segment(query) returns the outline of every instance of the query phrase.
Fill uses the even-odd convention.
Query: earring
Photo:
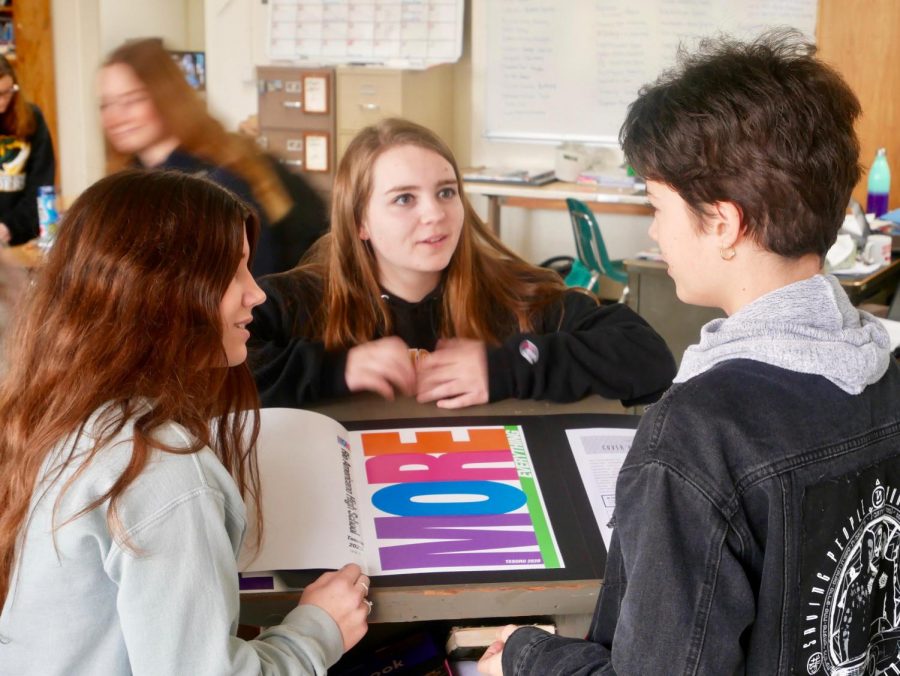
[[[736,251],[734,247],[724,247],[720,248],[720,257],[724,260],[729,261],[733,259],[736,255]]]

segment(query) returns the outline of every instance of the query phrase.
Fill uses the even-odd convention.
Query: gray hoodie
[[[699,343],[686,349],[675,382],[683,382],[708,370],[720,362],[733,359],[751,359],[797,372],[821,375],[850,394],[859,394],[868,385],[877,382],[887,370],[890,360],[889,336],[883,326],[871,315],[853,307],[838,281],[832,276],[817,275],[765,294],[727,318],[713,320],[702,328]]]

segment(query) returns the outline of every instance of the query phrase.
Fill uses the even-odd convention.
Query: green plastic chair
[[[628,278],[623,261],[610,259],[597,222],[592,211],[579,200],[568,198],[566,201],[572,224],[576,247],[577,257],[570,272],[565,279],[566,286],[580,287],[596,291],[602,275],[622,284],[627,284]]]

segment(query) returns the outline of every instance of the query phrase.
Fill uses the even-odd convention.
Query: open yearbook
[[[242,572],[334,568],[355,561],[371,576],[472,571],[551,571],[572,567],[575,578],[598,576],[605,557],[590,493],[572,490],[583,473],[577,453],[585,454],[585,424],[623,416],[509,416],[505,418],[445,418],[354,423],[364,428],[351,430],[322,414],[294,409],[266,409],[262,411],[258,452],[265,534],[258,551],[244,550],[240,560]],[[613,466],[602,484],[608,494],[619,465]],[[630,440],[636,419],[618,432]],[[589,466],[583,480],[596,483]],[[627,452],[628,444],[615,447]]]

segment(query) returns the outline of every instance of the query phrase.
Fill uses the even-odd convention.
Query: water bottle
[[[885,148],[880,148],[877,152],[875,159],[869,171],[867,188],[868,190],[866,211],[878,217],[885,213],[889,210],[889,194],[891,178],[889,165],[887,161]]]
[[[38,190],[37,200],[39,227],[39,239],[38,243],[41,248],[48,249],[51,247],[56,236],[59,219],[55,187],[51,186],[41,186]]]

